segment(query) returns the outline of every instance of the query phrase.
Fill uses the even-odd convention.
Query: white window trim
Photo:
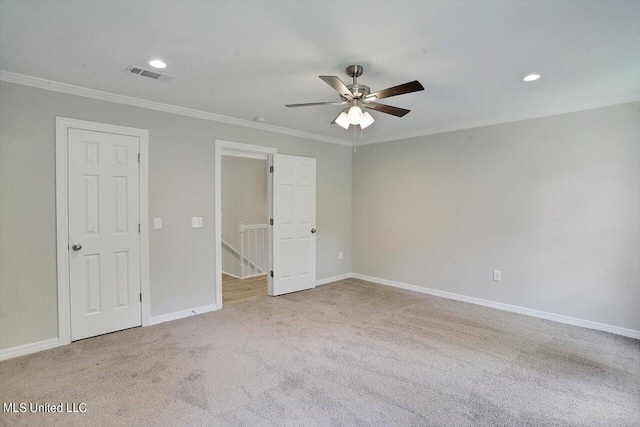
[[[139,137],[140,160],[139,179],[140,192],[139,221],[141,229],[140,236],[141,284],[142,301],[141,314],[142,327],[150,324],[149,241],[148,218],[148,130],[93,122],[61,117],[56,117],[56,213],[57,235],[57,272],[59,345],[69,344],[71,340],[70,290],[68,224],[68,129],[79,129]]]

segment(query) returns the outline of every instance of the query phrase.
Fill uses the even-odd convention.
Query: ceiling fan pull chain
[[[353,151],[356,152],[356,146],[357,148],[356,141],[356,127],[354,124],[354,136],[353,147]]]

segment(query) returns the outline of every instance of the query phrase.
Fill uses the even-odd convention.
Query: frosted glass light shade
[[[347,113],[343,112],[336,118],[335,122],[339,125],[345,129],[349,129],[350,123]]]
[[[349,122],[354,125],[355,125],[359,124],[362,117],[363,113],[360,107],[356,106],[352,106],[349,110],[348,115]]]
[[[361,128],[364,129],[373,123],[374,121],[373,117],[371,116],[369,112],[364,112],[361,119],[359,123]]]

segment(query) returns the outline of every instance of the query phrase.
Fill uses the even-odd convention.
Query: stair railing
[[[268,268],[267,240],[268,236],[267,228],[267,224],[244,224],[241,220],[238,227],[240,242],[240,266],[241,278],[250,277],[265,274]]]

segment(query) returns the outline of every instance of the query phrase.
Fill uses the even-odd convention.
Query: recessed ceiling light
[[[539,74],[529,74],[523,78],[524,81],[529,82],[537,80],[541,77]]]
[[[162,61],[158,59],[154,59],[149,62],[149,64],[153,67],[162,69],[166,68],[167,65]]]

